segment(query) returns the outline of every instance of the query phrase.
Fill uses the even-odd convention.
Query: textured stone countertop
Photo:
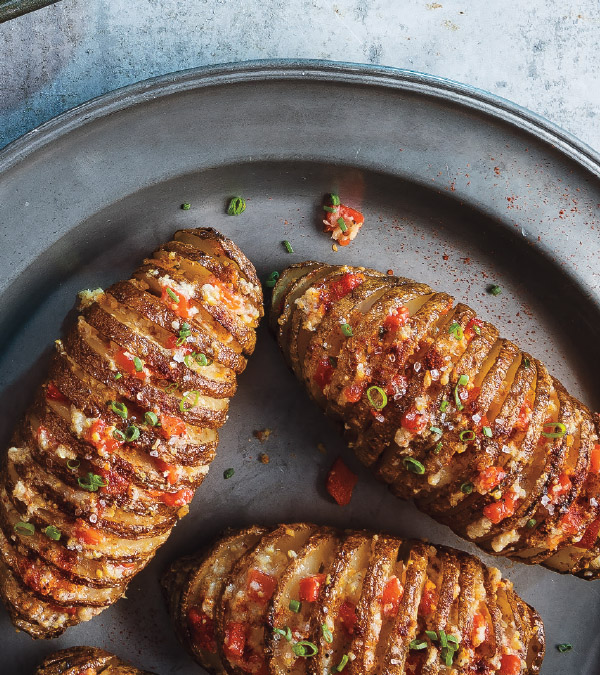
[[[114,89],[149,77],[203,65],[263,58],[307,58],[368,63],[406,68],[468,83],[514,101],[550,119],[596,149],[600,149],[600,61],[597,57],[600,11],[598,0],[523,2],[519,0],[442,0],[438,3],[425,0],[269,0],[265,1],[203,0],[66,0],[0,25],[0,147],[66,109]]]

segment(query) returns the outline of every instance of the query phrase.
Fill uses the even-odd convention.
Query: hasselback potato
[[[154,675],[146,671],[142,671],[126,663],[114,655],[101,649],[93,647],[74,647],[55,652],[46,658],[36,671],[34,675]]]
[[[280,525],[273,528],[254,527],[227,535],[208,552],[176,561],[161,579],[177,634],[198,662],[211,672],[248,673],[279,675],[328,675],[341,672],[358,675],[389,674],[431,675],[437,673],[472,673],[510,675],[539,673],[544,651],[544,633],[540,617],[516,593],[496,569],[486,567],[477,558],[452,549],[361,531],[342,531],[308,524]]]
[[[308,262],[292,266],[283,272],[273,292],[271,324],[288,363],[316,402],[332,417],[342,422],[346,438],[360,460],[367,465],[401,498],[414,498],[421,509],[488,552],[590,578],[600,576],[600,472],[599,418],[573,397],[549,373],[543,363],[500,336],[495,326],[478,318],[471,308],[423,284],[367,269]]]
[[[262,314],[262,291],[253,266],[233,243],[212,229],[180,230],[137,269],[132,279],[114,284],[105,291],[82,292],[79,317],[63,341],[58,340],[47,380],[40,386],[34,401],[14,435],[0,479],[0,592],[16,626],[36,637],[56,637],[69,626],[91,618],[122,596],[130,579],[147,564],[179,518],[186,514],[195,489],[202,481],[217,448],[217,430],[226,420],[229,399],[236,390],[236,375],[242,371],[255,345],[255,329]]]

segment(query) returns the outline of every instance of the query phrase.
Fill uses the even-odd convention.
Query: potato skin
[[[34,675],[156,675],[147,671],[140,670],[126,663],[114,655],[99,648],[82,646],[65,649],[54,653],[47,657],[36,671]]]
[[[195,490],[202,482],[217,448],[218,428],[226,421],[229,399],[235,393],[236,379],[254,348],[256,327],[263,313],[261,288],[252,265],[234,244],[211,228],[182,230],[141,264],[128,281],[119,281],[106,290],[81,292],[79,315],[62,340],[58,340],[48,375],[16,430],[0,474],[0,593],[15,625],[36,638],[57,637],[69,626],[90,619],[122,596],[130,579],[147,565],[178,519],[186,515]]]
[[[509,581],[502,579],[498,570],[484,566],[477,558],[450,548],[363,531],[342,531],[327,527],[298,523],[228,533],[207,552],[177,560],[164,574],[161,583],[177,635],[199,664],[211,672],[233,674],[264,672],[274,675],[328,675],[344,662],[343,670],[356,675],[371,675],[378,672],[407,675],[420,665],[423,673],[446,673],[449,655],[438,639],[442,632],[456,640],[457,648],[450,656],[453,673],[496,673],[505,654],[521,659],[521,675],[539,674],[544,652],[544,629],[538,614],[515,593]],[[297,657],[298,644],[311,645],[312,657]],[[481,637],[478,621],[483,621],[485,637]],[[415,642],[425,644],[424,649],[414,649]]]
[[[445,294],[403,278],[379,275],[379,282],[388,288],[371,296],[365,292],[372,270],[307,262],[284,271],[274,289],[270,321],[283,354],[311,396],[331,417],[342,422],[349,446],[399,498],[415,500],[419,508],[490,553],[593,579],[600,577],[600,540],[597,536],[600,522],[600,417],[568,393],[541,362],[500,336],[493,325],[478,318],[473,310]],[[362,284],[346,284],[345,292],[339,292],[347,279],[363,276]],[[340,324],[347,321],[351,335],[342,337]]]

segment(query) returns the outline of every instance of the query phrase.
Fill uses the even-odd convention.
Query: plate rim
[[[408,69],[351,62],[311,59],[259,59],[202,66],[173,72],[139,81],[110,91],[67,110],[22,135],[0,150],[0,178],[21,161],[72,131],[96,120],[156,99],[196,89],[249,81],[283,81],[293,79],[311,81],[332,80],[336,83],[352,83],[416,93],[447,101],[476,111],[529,133],[578,164],[596,177],[600,179],[600,153],[573,134],[541,115],[514,102],[480,88],[447,78]]]

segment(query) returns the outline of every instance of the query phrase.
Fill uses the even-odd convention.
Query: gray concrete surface
[[[561,0],[443,0],[436,2],[425,0],[245,0],[63,0],[56,4],[0,25],[0,147],[62,111],[115,88],[153,76],[201,65],[270,57],[313,58],[381,64],[426,72],[471,84],[517,102],[552,120],[596,149],[600,149],[600,60],[598,54],[600,7],[598,0],[565,1]]]

